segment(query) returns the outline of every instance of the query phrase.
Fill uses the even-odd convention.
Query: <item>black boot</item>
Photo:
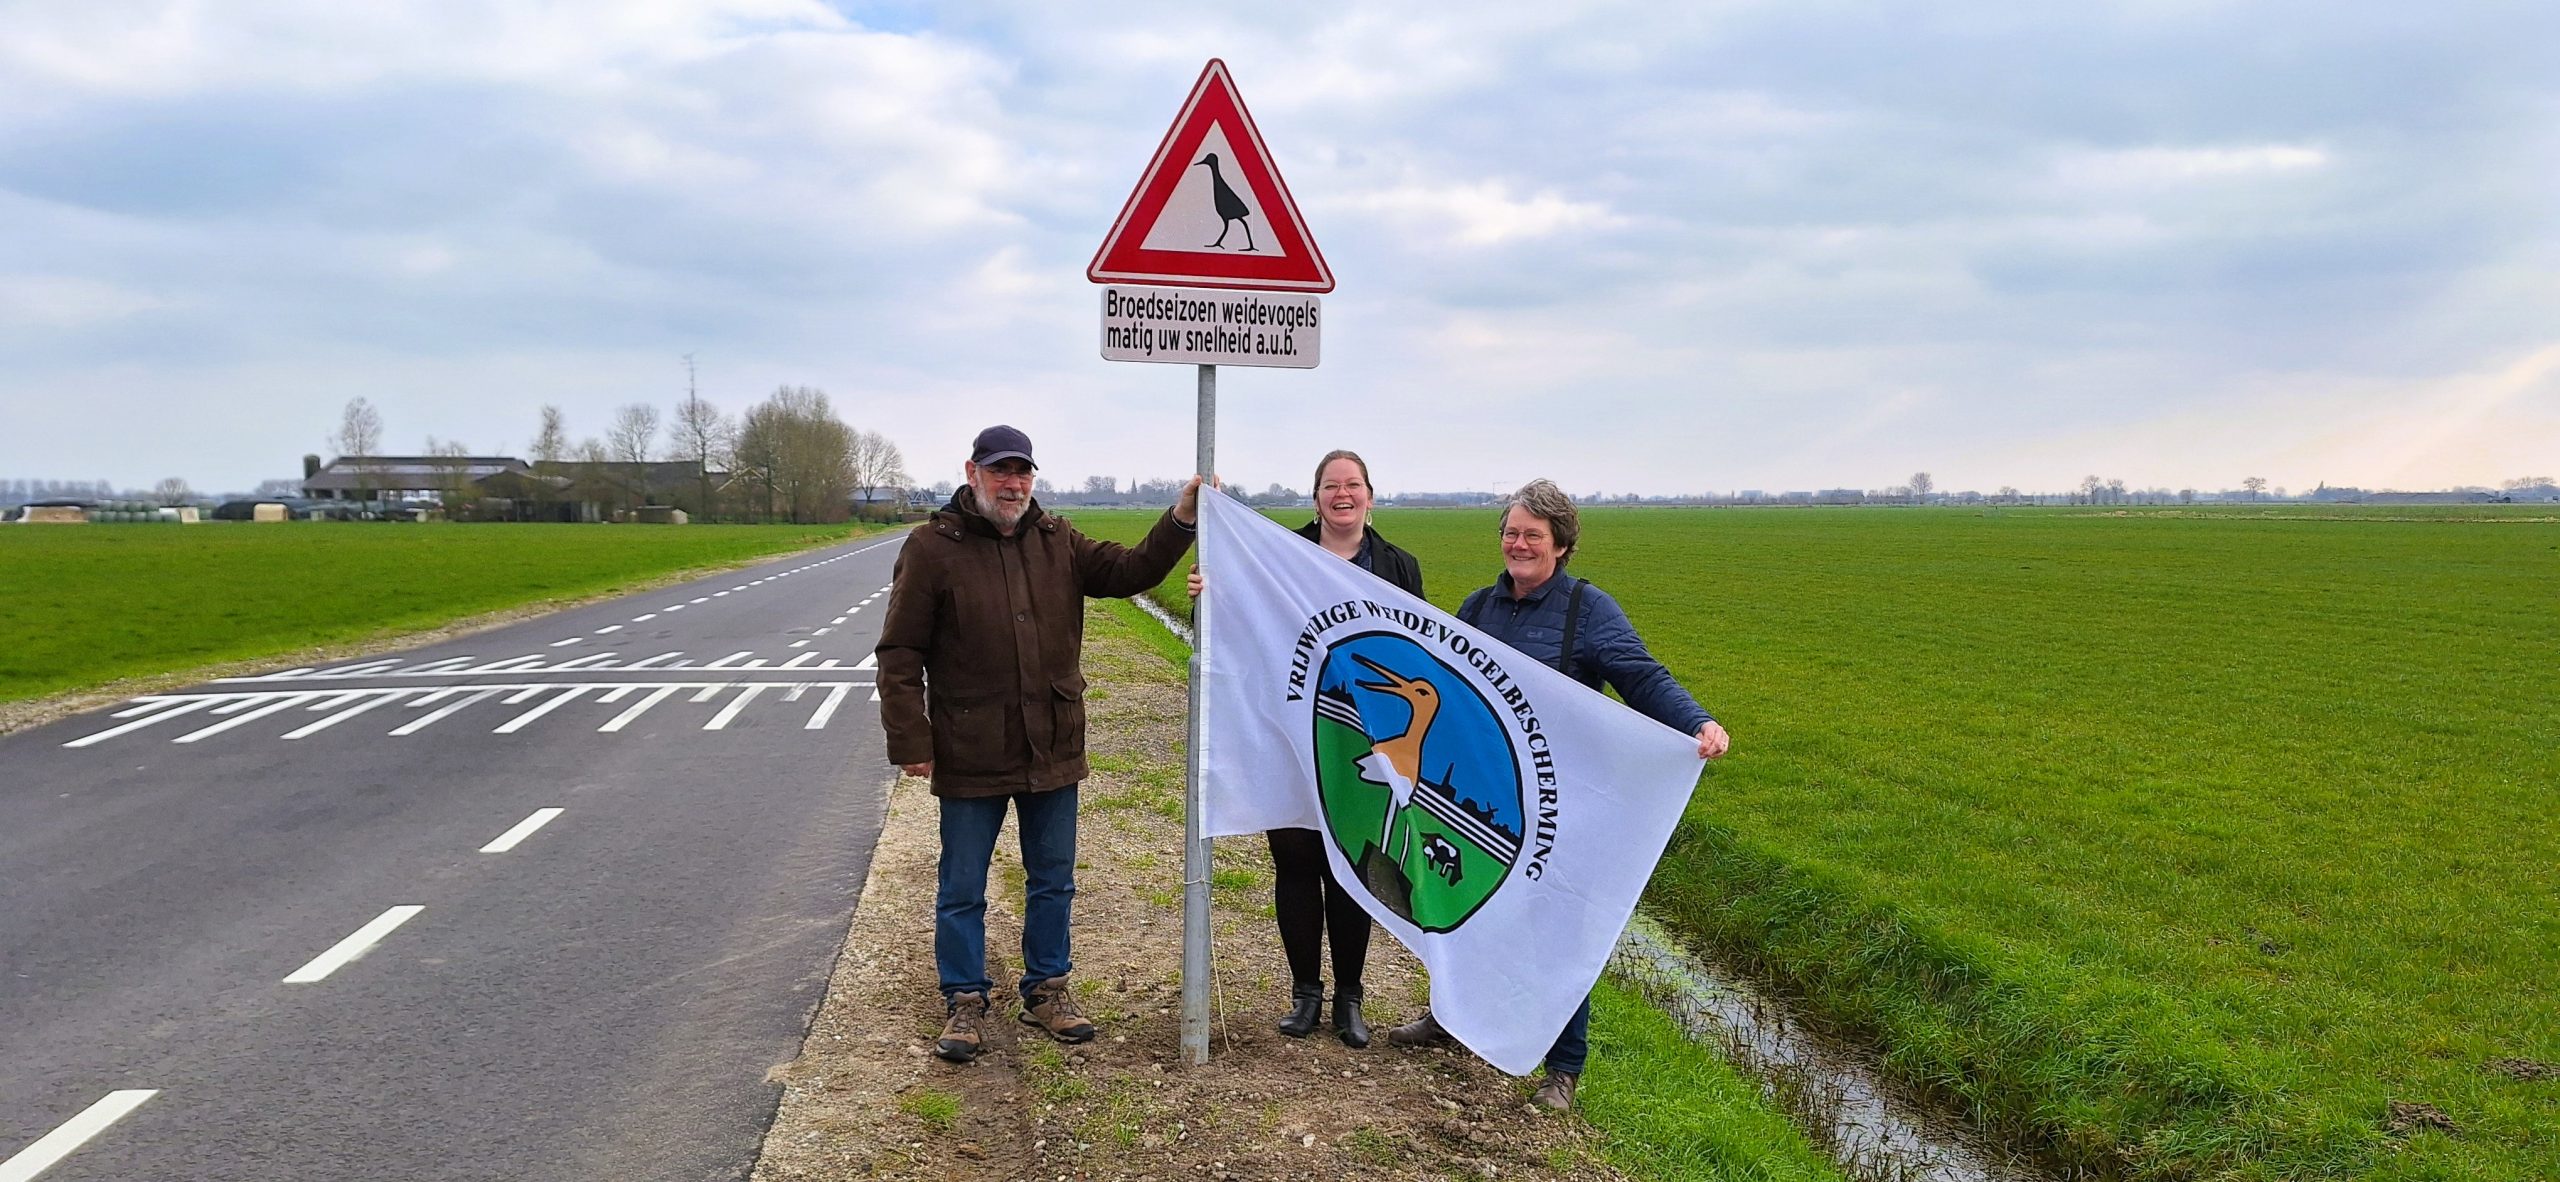
[[[1292,1008],[1288,1015],[1278,1021],[1277,1028],[1283,1035],[1294,1038],[1304,1038],[1316,1030],[1321,1018],[1324,990],[1322,982],[1295,982],[1292,991]]]
[[[1360,985],[1350,985],[1337,988],[1333,1009],[1333,1027],[1340,1039],[1351,1048],[1360,1049],[1367,1047],[1371,1040],[1370,1031],[1360,1011],[1365,991]]]

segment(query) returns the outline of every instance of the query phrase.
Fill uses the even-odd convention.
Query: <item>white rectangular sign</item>
[[[1320,298],[1312,294],[1109,285],[1103,288],[1101,353],[1106,360],[1161,363],[1313,368],[1320,362]]]

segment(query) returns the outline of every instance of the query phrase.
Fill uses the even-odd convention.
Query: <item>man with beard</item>
[[[933,944],[947,1021],[936,1051],[943,1059],[966,1063],[977,1054],[992,989],[985,958],[985,884],[994,846],[1009,805],[1016,814],[1027,887],[1022,943],[1021,1020],[1066,1043],[1087,1042],[1096,1031],[1077,1010],[1067,981],[1078,784],[1087,773],[1081,644],[1085,598],[1133,596],[1159,584],[1191,546],[1200,478],[1187,483],[1178,502],[1135,548],[1093,539],[1043,511],[1032,496],[1035,468],[1028,436],[1011,426],[994,426],[976,436],[962,486],[947,505],[911,532],[899,556],[876,657],[888,757],[908,774],[928,778],[939,802],[941,848]]]

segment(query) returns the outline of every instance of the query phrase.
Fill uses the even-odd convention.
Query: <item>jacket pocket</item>
[[[1011,694],[929,695],[929,713],[935,737],[935,757],[939,767],[960,773],[1002,773],[1020,770],[1023,743]]]
[[[1051,699],[1053,738],[1057,757],[1063,759],[1081,757],[1085,750],[1086,713],[1084,699],[1087,681],[1081,674],[1053,679]]]

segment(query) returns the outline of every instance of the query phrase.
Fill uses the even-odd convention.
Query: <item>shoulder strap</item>
[[[1562,640],[1557,666],[1559,671],[1570,677],[1579,623],[1579,610],[1587,580],[1576,577],[1570,590],[1566,607],[1566,617],[1562,631]]]

